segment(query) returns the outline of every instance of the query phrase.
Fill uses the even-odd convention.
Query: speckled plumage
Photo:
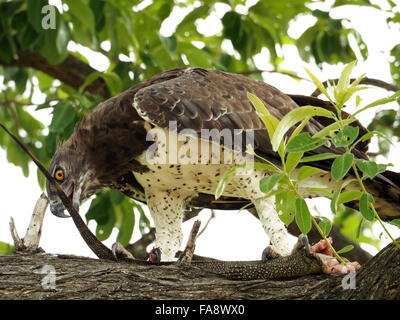
[[[290,253],[286,229],[274,209],[272,199],[256,200],[261,195],[258,185],[260,179],[269,173],[254,170],[235,177],[227,187],[222,197],[216,201],[214,197],[215,189],[220,177],[236,163],[213,164],[209,163],[183,164],[167,162],[162,164],[155,164],[146,157],[146,151],[155,141],[147,141],[148,133],[157,128],[168,135],[169,123],[176,121],[178,131],[189,129],[198,134],[204,129],[234,130],[242,139],[237,151],[240,157],[245,157],[246,131],[250,130],[254,137],[252,145],[257,153],[277,163],[279,158],[273,150],[266,130],[247,97],[247,91],[257,95],[276,118],[281,119],[286,113],[302,105],[312,104],[334,111],[330,103],[315,98],[296,95],[290,96],[267,84],[238,75],[215,70],[207,70],[199,68],[180,68],[167,71],[155,76],[100,104],[78,123],[71,138],[60,147],[50,166],[50,172],[57,166],[73,167],[71,177],[77,185],[73,196],[80,195],[76,202],[81,203],[97,190],[107,186],[116,189],[130,197],[148,204],[156,225],[156,246],[161,249],[163,260],[171,260],[181,241],[181,221],[185,210],[202,208],[237,209],[252,201],[276,251],[284,256]],[[374,194],[378,194],[381,200],[382,215],[392,218],[398,214],[399,190],[391,173],[378,177],[369,186]],[[330,123],[328,119],[318,118],[310,121],[304,129],[313,134]],[[321,175],[312,179],[310,185],[320,185],[333,188],[338,184],[327,175]],[[362,142],[352,152],[359,158],[366,158],[367,142]],[[332,146],[323,146],[307,154],[325,152],[343,153],[343,149],[337,149]],[[331,162],[327,160],[315,164],[329,170]],[[360,136],[367,131],[358,123],[354,122],[360,129]],[[210,143],[194,140],[187,143],[198,144]],[[184,160],[185,156],[179,155],[177,160]],[[202,154],[194,154],[195,161]],[[55,195],[48,186],[49,195]],[[168,148],[161,143],[158,148]],[[186,141],[182,138],[180,148]]]

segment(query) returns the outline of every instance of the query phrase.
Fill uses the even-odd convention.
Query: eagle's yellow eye
[[[61,181],[65,180],[64,179],[64,174],[63,170],[60,169],[55,172],[55,176],[56,180]]]

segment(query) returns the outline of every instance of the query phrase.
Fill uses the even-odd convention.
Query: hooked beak
[[[71,216],[64,213],[65,208],[61,200],[57,197],[58,198],[54,200],[50,200],[50,210],[52,213],[54,215],[61,218],[68,218]],[[76,199],[74,192],[74,183],[72,182],[69,188],[67,195],[68,199],[70,200],[77,211],[79,212],[79,204],[78,199]]]

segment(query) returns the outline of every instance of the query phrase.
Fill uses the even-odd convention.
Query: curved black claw
[[[261,259],[263,263],[269,260],[274,259],[280,257],[280,254],[275,251],[272,246],[268,246],[263,250]]]
[[[156,264],[159,264],[161,261],[161,250],[158,248],[154,248],[150,251],[149,256],[149,262]]]
[[[135,260],[134,256],[127,250],[118,242],[117,242],[112,245],[111,249],[114,256],[115,260]]]

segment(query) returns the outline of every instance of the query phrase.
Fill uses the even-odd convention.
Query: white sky
[[[247,212],[217,211],[216,217],[212,220],[204,234],[198,239],[196,249],[197,254],[229,260],[242,260],[259,259],[262,251],[268,243],[268,239],[259,221]],[[368,8],[348,6],[331,11],[332,18],[347,17],[353,27],[360,32],[369,49],[369,58],[365,61],[359,62],[354,71],[354,77],[366,71],[368,77],[380,79],[388,82],[392,82],[387,61],[390,49],[400,40],[399,29],[388,29],[385,21],[388,15]],[[41,193],[36,178],[36,169],[32,163],[30,167],[31,173],[27,179],[22,174],[22,170],[7,162],[5,150],[0,149],[0,241],[12,243],[8,223],[11,215],[14,219],[20,236],[24,236],[35,203]],[[54,216],[48,210],[45,216],[41,242],[41,246],[47,253],[61,253],[95,257],[81,238],[71,219],[61,219]],[[322,73],[314,64],[304,64],[297,55],[294,47],[286,45],[282,48],[285,59],[281,68],[295,71],[307,79],[303,67],[307,67],[322,80],[338,77],[343,66],[334,66],[324,65]],[[314,89],[313,83],[305,81],[299,82],[287,76],[278,74],[264,73],[265,81],[288,93],[311,94]],[[219,19],[227,9],[222,3],[215,15],[198,23],[199,30],[208,35],[221,31]],[[107,60],[104,56],[71,43],[69,49],[79,51],[88,57],[91,65],[95,68],[102,71],[108,67]],[[289,30],[290,36],[297,37],[314,23],[314,17],[300,17]],[[163,23],[161,33],[166,36],[171,35],[176,24],[180,21],[179,17],[187,13],[177,9],[174,17]],[[395,166],[393,170],[400,172],[400,143],[395,141],[396,146],[390,154],[389,159],[379,158],[380,163],[392,162]],[[379,89],[372,89],[360,94],[365,101],[372,101],[390,94],[386,91]],[[264,70],[270,70],[268,63],[268,52],[264,50],[257,57],[257,67]],[[46,109],[32,113],[47,126],[50,122],[50,110]],[[330,218],[329,201],[317,201],[320,212]],[[210,214],[209,210],[205,210],[199,215],[203,227]],[[185,242],[194,220],[183,225]],[[374,113],[371,112],[359,118],[367,125]],[[116,240],[117,230],[115,230],[105,244],[109,246]],[[396,227],[387,226],[394,236],[399,238],[400,232]],[[87,212],[89,202],[80,207],[82,216]],[[131,242],[139,238],[140,234],[137,225]],[[36,93],[35,98],[37,103],[43,102],[44,96]],[[328,9],[327,5],[312,5],[312,9]],[[362,246],[372,253],[377,253],[376,249],[368,245]],[[377,225],[374,231],[374,236],[380,236],[381,228]],[[95,221],[89,224],[90,230],[95,231]],[[390,242],[383,236],[382,247]],[[242,6],[240,10],[246,11],[246,6]],[[247,6],[255,2],[248,0]],[[229,43],[225,43],[225,48],[229,48]],[[384,1],[371,1],[380,4]],[[376,146],[370,151],[376,151]]]

